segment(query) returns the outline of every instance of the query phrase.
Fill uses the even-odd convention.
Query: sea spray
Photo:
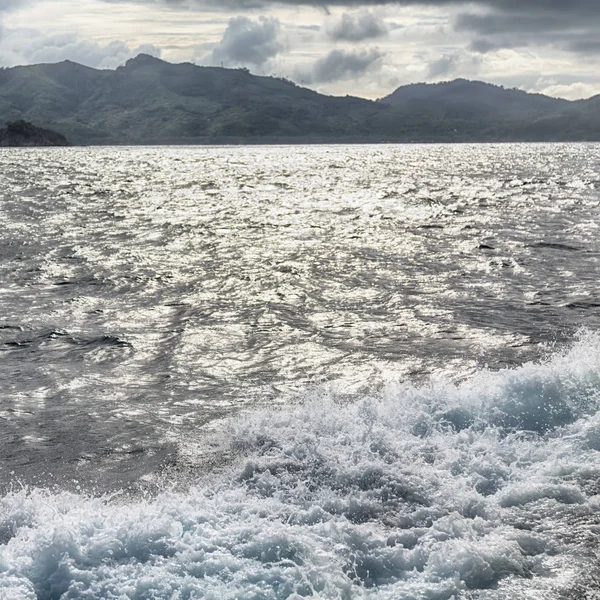
[[[223,452],[231,464],[186,491],[164,492],[147,499],[93,498],[85,495],[26,489],[6,495],[0,502],[0,597],[7,600],[197,598],[220,600],[235,599],[364,598],[398,600],[469,598],[557,598],[577,572],[593,564],[600,500],[597,482],[600,477],[600,335],[584,332],[569,350],[513,370],[481,371],[460,385],[437,380],[422,387],[393,384],[380,394],[348,401],[323,393],[305,399],[302,404],[233,417],[223,423]]]

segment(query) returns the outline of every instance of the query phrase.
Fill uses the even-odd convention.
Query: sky
[[[327,94],[381,98],[399,86],[419,82],[436,82],[459,78],[474,79],[570,99],[586,98],[600,93],[600,0],[399,0],[395,2],[360,0],[335,0],[327,5],[315,0],[49,0],[0,0],[0,66],[56,62],[67,59],[96,68],[115,68],[142,52],[173,62],[247,68],[255,74],[284,77]]]

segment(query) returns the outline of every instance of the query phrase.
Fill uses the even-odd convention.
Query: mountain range
[[[462,79],[436,84],[417,84],[400,87],[387,97],[374,101],[353,97],[335,97],[320,94],[283,78],[252,75],[248,70],[197,66],[189,63],[172,64],[142,53],[115,70],[96,70],[70,61],[0,69],[0,120],[9,121],[25,120],[59,132],[76,144],[176,144],[270,142],[368,142],[567,141],[600,141],[600,96],[580,101],[569,101]]]

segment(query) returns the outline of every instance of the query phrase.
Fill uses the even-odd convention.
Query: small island
[[[23,120],[8,122],[5,128],[0,129],[0,147],[39,147],[62,146],[71,146],[70,142],[60,133],[47,129],[37,127],[31,123]]]

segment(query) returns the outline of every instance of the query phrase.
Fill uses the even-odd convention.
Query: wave
[[[600,335],[583,332],[569,350],[512,370],[481,371],[461,385],[435,379],[424,386],[390,385],[380,394],[348,401],[322,391],[309,396],[299,405],[240,415],[223,424],[222,453],[232,458],[226,466],[182,492],[165,491],[152,498],[93,497],[28,488],[7,494],[0,502],[0,588],[5,599],[111,599],[190,598],[254,600],[316,598],[346,599],[447,600],[454,598],[562,598],[582,571],[593,573],[596,568],[594,548],[600,528]]]
[[[36,354],[53,353],[75,358],[84,356],[88,359],[97,362],[104,362],[122,360],[124,355],[133,353],[134,349],[131,343],[117,336],[109,334],[102,334],[96,337],[90,337],[86,338],[72,335],[64,330],[54,330],[38,332],[32,336],[32,332],[25,332],[23,328],[14,326],[10,327],[3,327],[11,332],[18,331],[16,338],[0,343],[9,352],[25,352],[31,355]]]

